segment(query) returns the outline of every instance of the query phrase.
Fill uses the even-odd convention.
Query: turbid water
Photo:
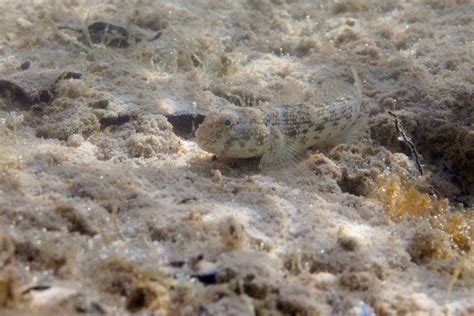
[[[280,0],[216,1],[77,1],[0,1],[0,315],[115,314],[139,312],[161,315],[463,315],[474,314],[474,260],[472,256],[474,184],[474,8],[470,0],[377,1],[373,0],[309,1]],[[257,159],[224,159],[201,150],[192,139],[192,132],[209,112],[233,106],[272,106],[276,100],[289,104],[313,104],[323,83],[334,79],[352,84],[351,67],[356,69],[362,81],[362,112],[367,118],[365,132],[349,144],[307,150],[306,173],[284,177],[260,172]]]

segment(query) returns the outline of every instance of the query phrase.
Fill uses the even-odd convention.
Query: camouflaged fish
[[[359,77],[353,68],[354,84],[339,80],[333,80],[323,83],[319,90],[318,104],[274,105],[264,105],[253,107],[234,107],[224,109],[208,114],[203,122],[196,131],[196,142],[204,150],[222,157],[235,158],[242,158],[261,157],[259,168],[264,169],[281,168],[304,157],[307,148],[342,142],[351,133],[361,109],[361,89]]]

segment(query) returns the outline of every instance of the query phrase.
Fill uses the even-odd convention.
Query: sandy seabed
[[[128,314],[155,315],[474,315],[474,258],[471,250],[474,228],[474,4],[468,0],[346,0],[334,1],[262,0],[154,1],[0,0],[0,315]],[[229,105],[246,106],[281,103],[283,90],[285,102],[312,102],[319,85],[330,77],[351,81],[351,67],[356,68],[363,82],[363,110],[367,127],[363,137],[328,149],[310,151],[307,174],[284,178],[259,172],[257,160],[224,160],[200,150],[189,135],[196,118]],[[425,175],[420,176],[409,146],[402,140],[389,111],[393,112],[419,152]]]

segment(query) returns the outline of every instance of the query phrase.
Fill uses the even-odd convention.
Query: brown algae
[[[472,241],[474,238],[474,218],[471,211],[462,208],[452,206],[447,199],[441,199],[418,190],[412,181],[398,172],[385,172],[379,176],[375,184],[371,197],[381,202],[386,208],[387,214],[390,219],[396,222],[400,222],[404,219],[410,218],[428,222],[432,228],[448,235],[451,246],[461,252],[469,252],[472,247]],[[446,251],[440,250],[436,254],[446,254]]]

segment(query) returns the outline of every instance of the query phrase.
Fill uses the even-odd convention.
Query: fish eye
[[[226,126],[230,126],[231,124],[231,120],[230,119],[226,119],[225,118],[224,123]]]

